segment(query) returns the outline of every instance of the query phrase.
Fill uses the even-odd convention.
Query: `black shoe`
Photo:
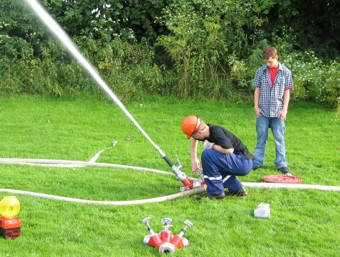
[[[262,165],[257,164],[253,165],[252,169],[255,170],[263,167],[263,165]]]
[[[221,193],[216,195],[207,193],[200,195],[197,197],[197,200],[200,200],[204,198],[213,199],[221,199],[225,198],[225,193],[223,192]]]
[[[292,174],[288,168],[289,167],[282,167],[278,169],[278,170],[282,171],[280,172],[288,176],[292,176]]]
[[[225,192],[226,196],[232,195],[239,196],[247,196],[248,194],[245,188],[244,187],[242,188],[236,193],[228,192],[230,191]]]

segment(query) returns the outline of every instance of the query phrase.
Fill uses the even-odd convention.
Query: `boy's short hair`
[[[271,46],[270,46],[266,48],[263,53],[263,58],[267,60],[268,59],[271,57],[277,57],[278,55],[278,53],[277,49]]]

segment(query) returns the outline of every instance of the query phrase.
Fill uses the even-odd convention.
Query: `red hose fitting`
[[[183,236],[177,235],[176,235],[171,242],[171,245],[172,243],[175,247],[176,248],[181,248],[187,246],[189,243],[187,239],[182,237]]]
[[[171,231],[167,231],[163,230],[160,234],[160,238],[162,242],[162,243],[167,242],[171,242],[173,238],[173,235]]]
[[[180,188],[181,191],[185,191],[198,187],[205,187],[206,185],[204,181],[198,180],[191,180],[187,177],[181,181],[184,186]]]
[[[187,176],[185,179],[181,180],[182,184],[185,186],[189,187],[191,190],[193,187],[193,181],[189,180],[189,179]]]
[[[160,238],[158,234],[153,234],[155,235],[148,235],[144,237],[144,244],[147,244],[153,247],[159,248],[162,243],[162,240]]]
[[[184,220],[185,227],[183,228],[179,234],[175,236],[171,242],[176,248],[181,248],[187,246],[189,243],[187,239],[183,237],[185,233],[187,228],[191,228],[193,227],[193,223],[188,220]]]

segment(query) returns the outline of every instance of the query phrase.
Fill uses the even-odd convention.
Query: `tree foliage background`
[[[339,61],[339,0],[316,0],[308,1],[286,0],[250,0],[246,1],[232,0],[98,0],[41,0],[40,2],[59,23],[79,47],[83,54],[90,60],[113,90],[123,99],[140,98],[145,94],[171,95],[184,98],[191,97],[209,97],[215,99],[233,99],[251,95],[251,83],[256,69],[263,64],[261,57],[264,48],[269,45],[277,47],[280,54],[280,60],[293,71],[295,88],[292,93],[294,99],[301,99],[320,102],[335,107],[339,99],[340,86]],[[0,87],[2,94],[17,93],[64,95],[75,94],[85,91],[96,91],[92,81],[51,35],[25,4],[23,0],[1,0],[0,5]]]

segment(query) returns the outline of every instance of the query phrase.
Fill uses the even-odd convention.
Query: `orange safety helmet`
[[[198,116],[192,115],[190,115],[183,119],[183,120],[181,124],[181,128],[183,132],[184,133],[186,134],[189,139],[195,131],[200,125],[201,124],[201,120]]]

